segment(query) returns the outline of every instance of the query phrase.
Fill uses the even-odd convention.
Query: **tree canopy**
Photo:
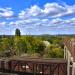
[[[0,52],[4,52],[7,51],[8,53],[9,50],[14,52],[15,51],[16,56],[20,56],[24,54],[28,54],[28,56],[32,57],[30,56],[32,56],[36,57],[34,56],[49,58],[63,58],[63,49],[62,44],[63,46],[62,37],[56,36],[47,36],[49,37],[45,36],[31,36],[29,35],[21,36],[20,30],[18,29],[16,29],[15,34],[17,36],[9,36],[1,37],[0,40]],[[48,46],[47,44],[48,42]],[[20,36],[22,37],[19,37]]]

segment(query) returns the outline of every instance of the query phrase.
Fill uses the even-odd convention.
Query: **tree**
[[[16,37],[17,36],[21,36],[21,33],[19,29],[16,29],[15,32]]]

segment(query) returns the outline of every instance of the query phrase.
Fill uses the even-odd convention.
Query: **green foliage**
[[[39,53],[43,54],[45,49],[45,44],[44,46],[43,42],[39,41],[41,42],[39,42],[37,48],[38,46],[37,51],[37,53]]]
[[[57,45],[52,44],[49,48],[50,49],[46,52],[45,53],[44,57],[51,58],[63,58],[64,52],[63,54],[63,50],[59,45],[55,44]]]
[[[14,47],[17,53],[17,55],[20,55],[20,52],[22,49],[21,50],[22,46],[21,40],[22,41],[20,37],[18,36],[16,36],[14,40]]]
[[[3,38],[1,43],[2,47],[3,52],[4,51],[9,49],[10,47],[10,39],[6,38]]]
[[[11,50],[11,48],[17,52],[15,53],[19,56],[20,56],[25,53],[26,53],[33,56],[38,56],[50,58],[63,58],[63,42],[62,44],[63,40],[62,42],[62,37],[52,36],[47,36],[49,35],[43,36],[32,36],[26,35],[28,36],[21,36],[20,38],[20,30],[16,29],[15,35],[17,35],[13,37],[12,35],[11,37],[9,36],[1,37],[0,40],[0,51],[6,51]],[[45,42],[43,41],[47,41],[51,44],[49,46],[45,46],[47,45],[43,43]]]

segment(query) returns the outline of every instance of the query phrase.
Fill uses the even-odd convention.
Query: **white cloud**
[[[75,14],[75,5],[69,6],[67,4],[67,7],[63,7],[67,10],[54,16],[52,17],[62,17],[68,15],[68,16],[71,15]]]
[[[31,33],[29,34],[38,33],[36,34],[41,33],[41,34],[44,33],[42,34],[46,33],[44,34],[49,33],[51,32],[51,33],[55,32],[56,33],[60,33],[65,32],[65,33],[69,31],[70,29],[70,31],[74,30],[75,26],[75,18],[73,18],[66,20],[68,19],[64,20],[60,18],[50,19],[52,20],[46,19],[37,19],[39,18],[33,19],[34,18],[31,19],[19,20],[15,22],[10,22],[9,24],[10,26],[14,25],[14,28],[18,28],[24,33],[22,34],[26,33],[24,34],[29,33],[27,34]]]
[[[0,27],[4,27],[6,24],[6,22],[0,22]]]
[[[32,16],[37,16],[41,14],[42,13],[42,9],[39,9],[41,8],[36,5],[32,6],[28,11],[28,13]]]
[[[0,8],[0,17],[4,17],[8,18],[13,16],[14,14],[14,13],[11,8]]]
[[[27,18],[31,16],[33,16],[33,17],[41,15],[41,14],[43,10],[39,7],[36,5],[32,6],[31,8],[27,9],[24,11],[24,10],[19,13],[19,18],[23,19]]]
[[[10,25],[14,25],[15,23],[13,21],[8,24]]]
[[[54,24],[58,25],[63,24],[64,21],[60,18],[56,18],[51,20],[50,24],[54,25]]]
[[[19,14],[19,18],[22,19],[26,17],[26,12],[25,11],[21,11]]]
[[[60,18],[64,16],[64,18],[67,14],[69,16],[71,14],[75,13],[75,5],[71,6],[65,5],[67,6],[62,6],[57,3],[48,3],[44,5],[44,8],[40,8],[39,6],[35,5],[30,7],[30,8],[22,10],[19,14],[16,20],[9,22],[8,26],[9,25],[10,28],[11,26],[12,30],[16,28],[20,28],[24,34],[24,32],[27,33],[27,32],[34,33],[51,33],[49,32],[54,33],[52,32],[58,33],[58,30],[60,34],[60,31],[63,32],[70,30],[74,29],[72,30],[74,30],[75,26],[75,18],[66,19]],[[0,8],[0,17],[6,17],[13,16],[14,14],[12,10],[10,9],[12,8],[8,8],[4,9]],[[1,23],[2,25],[6,23]]]
[[[43,9],[36,5],[30,7],[30,8],[23,10],[19,13],[19,18],[23,19],[22,18],[24,19],[26,18],[33,17],[55,17],[53,18],[58,17],[60,17],[72,14],[75,12],[74,8],[75,10],[75,5],[71,6],[65,5],[67,6],[62,6],[57,3],[49,3],[45,4]]]
[[[72,19],[64,20],[64,24],[68,25],[71,26],[69,25],[74,25],[75,27],[75,18],[70,18]]]
[[[56,3],[48,3],[44,6],[44,10],[43,10],[45,14],[49,14],[51,16],[57,15],[57,14],[65,12],[67,10],[65,8]]]

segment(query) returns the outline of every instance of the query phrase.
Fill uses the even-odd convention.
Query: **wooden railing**
[[[26,73],[24,74],[28,73],[34,75],[67,75],[67,61],[63,59],[39,59],[27,58],[21,59],[23,58],[19,59],[21,58],[17,59],[13,59],[6,61],[8,60],[1,60],[0,63],[0,71],[2,72],[15,73],[19,74],[22,73]]]
[[[75,62],[75,39],[73,38],[66,37],[68,38],[64,38],[64,45],[68,48],[66,49],[70,51],[68,52],[70,52],[72,57],[73,57],[73,58]]]

